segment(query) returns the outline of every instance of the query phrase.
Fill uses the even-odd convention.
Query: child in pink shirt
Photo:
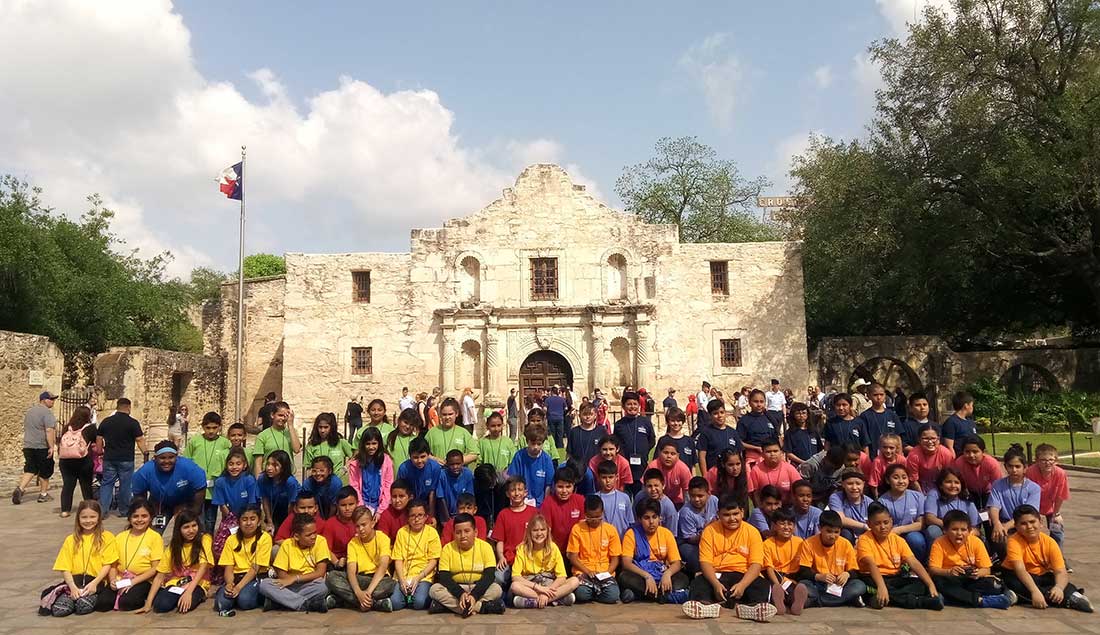
[[[1005,476],[1004,470],[1000,462],[994,457],[985,453],[986,447],[983,439],[976,436],[968,436],[957,442],[961,447],[962,453],[955,460],[954,467],[960,472],[964,484],[978,509],[983,510],[988,504],[988,500],[993,482]]]
[[[783,453],[778,439],[773,438],[761,443],[762,460],[757,462],[749,472],[749,492],[754,492],[767,485],[771,485],[777,488],[781,494],[784,505],[791,502],[791,485],[800,479],[801,475],[795,467],[783,459]]]
[[[1065,471],[1057,465],[1058,451],[1053,445],[1043,443],[1036,448],[1036,461],[1026,471],[1026,477],[1039,485],[1041,493],[1039,513],[1046,518],[1051,536],[1060,547],[1064,536],[1064,527],[1060,509],[1062,505],[1070,496],[1067,477]]]
[[[683,505],[688,484],[692,477],[692,473],[685,463],[679,459],[679,452],[676,444],[670,437],[664,437],[656,448],[656,457],[647,465],[647,469],[657,469],[662,472],[665,487],[664,492],[677,508]]]
[[[954,451],[940,444],[940,437],[933,424],[924,424],[918,430],[918,445],[909,451],[906,462],[907,470],[911,482],[917,482],[920,486],[920,491],[927,493],[935,488],[935,480],[941,469],[953,466],[955,459]]]
[[[903,441],[899,435],[891,433],[881,435],[879,439],[879,450],[874,460],[865,466],[861,458],[865,455],[861,454],[860,469],[865,473],[867,484],[873,488],[878,488],[883,482],[885,471],[891,464],[905,464],[905,457],[902,453]]]

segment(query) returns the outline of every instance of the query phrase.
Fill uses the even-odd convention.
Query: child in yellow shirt
[[[108,586],[97,594],[96,611],[105,612],[114,610],[123,611],[133,611],[143,606],[152,590],[152,584],[159,562],[163,556],[163,537],[150,527],[155,511],[145,498],[139,498],[132,501],[127,516],[129,526],[115,537],[119,559],[109,574]]]
[[[777,614],[782,614],[788,610],[791,615],[800,615],[808,599],[808,590],[797,582],[797,575],[800,569],[798,555],[803,540],[794,534],[794,514],[783,507],[774,511],[770,517],[771,536],[763,541],[765,575],[772,586],[771,599]]]
[[[1052,538],[1041,531],[1042,519],[1038,510],[1032,505],[1020,505],[1014,510],[1013,519],[1016,532],[1008,538],[1006,547],[1005,570],[1005,583],[1021,600],[1030,602],[1033,607],[1042,609],[1048,606],[1063,607],[1090,613],[1094,611],[1088,598],[1070,582],[1068,572],[1060,549]]]
[[[64,582],[43,591],[39,612],[44,615],[63,617],[74,614],[85,615],[94,612],[97,602],[97,594],[105,590],[109,572],[119,557],[114,536],[103,528],[101,508],[97,501],[88,499],[81,502],[78,506],[73,532],[66,537],[54,563],[53,570],[61,572]]]
[[[687,576],[681,572],[682,564],[681,557],[673,533],[661,525],[661,502],[647,497],[639,502],[636,509],[637,522],[624,533],[622,549],[622,569],[619,574],[620,598],[625,605],[635,599],[656,601],[663,603],[681,604],[687,601],[687,589],[690,582]]]
[[[293,611],[310,611],[324,613],[335,606],[335,598],[329,594],[325,581],[326,572],[332,557],[325,538],[318,533],[315,517],[311,514],[295,513],[291,527],[292,537],[282,543],[272,563],[276,577],[262,579],[258,592],[265,598],[264,610],[270,610],[276,606],[283,607]]]
[[[455,516],[453,528],[454,540],[442,548],[439,559],[438,571],[429,592],[432,602],[429,612],[438,613],[449,611],[467,618],[476,614],[504,614],[501,588],[496,583],[497,558],[492,547],[485,541],[477,538],[476,525],[473,515],[461,513]]]
[[[745,504],[736,495],[726,495],[719,503],[718,519],[707,526],[700,537],[699,550],[701,574],[692,581],[689,592],[691,600],[684,605],[684,613],[694,619],[719,617],[719,606],[735,609],[738,618],[762,622],[769,621],[776,613],[776,608],[768,602],[771,587],[761,573],[763,566],[763,544],[759,531],[745,521]]]
[[[357,534],[348,542],[346,572],[334,571],[328,573],[326,580],[329,590],[338,599],[338,604],[364,612],[371,611],[392,612],[391,597],[397,585],[393,578],[388,575],[391,559],[391,542],[386,534],[376,529],[374,513],[367,506],[359,506],[352,513],[352,520]]]
[[[429,524],[428,505],[424,500],[415,500],[407,505],[408,524],[398,530],[392,553],[397,584],[391,597],[392,609],[396,611],[407,607],[418,610],[427,609],[430,601],[429,593],[442,548],[438,532]]]
[[[220,555],[218,564],[224,567],[224,585],[215,593],[215,610],[222,616],[234,616],[236,609],[251,610],[259,606],[259,588],[262,575],[266,575],[270,564],[273,544],[271,535],[261,529],[262,508],[254,503],[245,507],[238,519],[237,531],[229,536]]]
[[[551,538],[549,525],[545,517],[539,514],[528,521],[523,542],[517,546],[515,559],[512,565],[512,576],[511,591],[514,597],[513,604],[515,608],[544,608],[549,605],[571,606],[575,600],[574,592],[581,582],[576,576],[567,576],[563,557],[560,550]]]
[[[210,585],[210,572],[215,563],[212,551],[212,538],[202,530],[199,516],[189,509],[184,509],[176,515],[172,537],[159,564],[152,586],[155,591],[150,593],[145,604],[137,613],[146,613],[152,610],[157,613],[179,612],[186,613],[196,608],[206,599]]]

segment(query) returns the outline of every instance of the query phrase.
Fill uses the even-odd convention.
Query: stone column
[[[498,358],[499,335],[495,325],[489,325],[486,332],[485,358],[486,364],[485,393],[483,399],[486,405],[496,406],[501,404],[501,394],[500,377],[502,376]]]
[[[456,369],[455,356],[455,336],[453,328],[444,327],[442,331],[443,339],[442,364],[442,388],[444,395],[453,395],[455,388]]]
[[[592,386],[586,387],[590,389],[598,388],[610,394],[607,378],[609,354],[608,343],[603,332],[602,316],[593,313],[591,324],[592,349],[591,370],[591,380]]]
[[[637,315],[635,322],[635,369],[636,387],[644,387],[653,394],[657,394],[656,387],[649,385],[652,375],[650,367],[650,351],[649,324],[647,315]]]

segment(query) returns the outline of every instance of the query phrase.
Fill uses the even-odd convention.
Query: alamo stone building
[[[793,387],[809,380],[800,243],[680,244],[676,226],[645,224],[634,215],[611,209],[592,197],[557,165],[528,166],[501,197],[473,215],[446,221],[441,229],[412,229],[409,253],[286,254],[287,275],[246,282],[246,333],[242,403],[251,420],[269,390],[291,403],[303,419],[326,409],[341,412],[349,396],[380,397],[393,409],[404,385],[414,392],[440,387],[449,395],[471,386],[489,405],[502,403],[511,386],[523,390],[569,383],[581,394],[629,385],[646,387],[660,398],[669,386],[681,389],[681,404],[704,378],[730,392],[745,384],[762,386],[774,375]],[[226,411],[231,417],[235,367],[236,283],[224,284],[222,299],[203,308],[205,353],[226,359]]]

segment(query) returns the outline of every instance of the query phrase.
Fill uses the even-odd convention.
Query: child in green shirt
[[[377,427],[384,441],[389,437],[390,433],[395,430],[395,426],[390,423],[387,414],[385,401],[379,399],[374,399],[369,402],[366,410],[369,418],[367,424],[359,428],[352,437],[352,446],[358,449],[361,436],[366,427],[371,426]]]
[[[214,481],[224,472],[225,461],[230,445],[229,440],[221,436],[222,417],[218,413],[210,411],[204,415],[201,424],[202,434],[190,437],[182,454],[196,463],[206,473],[206,499],[203,505],[203,519],[208,532],[214,532],[218,510],[217,506],[211,504]]]
[[[327,456],[333,464],[333,471],[343,483],[347,482],[346,460],[355,454],[354,448],[338,431],[334,413],[321,412],[315,419],[304,455],[304,464],[312,465],[314,459],[321,456]]]
[[[487,463],[493,465],[499,478],[502,478],[505,471],[511,462],[516,450],[515,443],[509,438],[503,435],[504,422],[502,415],[498,412],[491,412],[488,416],[486,422],[487,434],[478,441],[479,453],[479,463],[483,464]]]

